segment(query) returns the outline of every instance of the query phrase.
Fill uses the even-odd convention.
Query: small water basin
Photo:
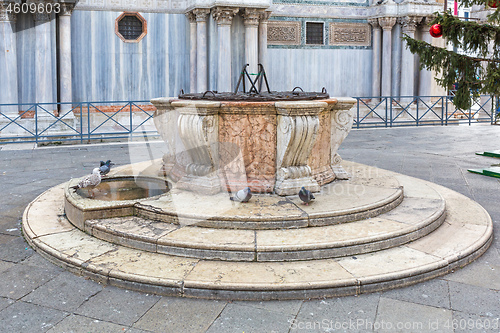
[[[143,177],[122,177],[118,178],[113,178],[103,179],[99,185],[92,189],[78,189],[77,194],[83,198],[87,198],[96,200],[111,201],[133,200],[151,197],[163,194],[169,191],[168,182],[158,179]]]

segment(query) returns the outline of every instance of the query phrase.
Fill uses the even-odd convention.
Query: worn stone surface
[[[111,333],[116,332],[124,332],[127,328],[127,326],[119,325],[111,323],[107,321],[100,320],[78,315],[70,315],[46,332],[53,333],[98,333],[107,332]]]
[[[44,307],[19,301],[0,312],[0,321],[2,322],[2,326],[1,330],[4,332],[43,332],[53,327],[68,315],[68,313],[48,307]]]
[[[185,287],[190,288],[214,288],[218,289],[223,286],[229,289],[267,289],[279,289],[288,285],[298,287],[330,285],[336,285],[341,286],[355,282],[353,276],[333,260],[319,260],[315,261],[267,263],[250,263],[243,265],[236,263],[219,263],[211,261],[200,261],[193,270],[187,277],[185,281]],[[335,280],[331,279],[335,276]]]
[[[162,332],[205,332],[219,315],[226,305],[227,302],[191,299],[182,299],[166,297],[159,301],[138,321],[134,324],[134,328],[142,329],[147,331]]]
[[[124,291],[118,288],[112,287],[106,287],[99,293],[90,299],[77,309],[74,313],[87,317],[114,323],[120,325],[130,326],[142,317],[152,306],[158,302],[159,297],[154,295],[150,295],[132,291]]]
[[[91,297],[101,291],[102,287],[93,282],[66,272],[64,272],[45,284],[41,286],[29,294],[22,298],[23,301],[49,307],[63,311],[74,311],[83,303]]]
[[[233,304],[228,304],[217,319],[213,323],[207,331],[211,333],[252,332],[271,332],[275,331],[280,332],[286,332],[289,327],[289,323],[293,316],[257,308],[256,308]],[[245,315],[240,314],[245,313]]]
[[[452,319],[452,311],[445,309],[437,309],[433,307],[406,302],[396,300],[388,299],[381,297],[377,312],[377,316],[373,324],[373,328],[378,332],[392,332],[396,331],[405,332],[454,332],[450,324]],[[378,329],[374,326],[377,325]]]

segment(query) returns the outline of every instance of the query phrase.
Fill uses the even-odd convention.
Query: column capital
[[[422,18],[421,25],[425,27],[429,27],[431,22],[433,21],[435,17],[433,16],[425,16]]]
[[[207,18],[210,12],[210,9],[202,8],[197,8],[192,11],[193,14],[195,15],[197,23],[198,22],[206,22],[207,20]]]
[[[239,10],[239,8],[229,7],[215,7],[212,13],[214,19],[218,24],[219,25],[231,25],[234,16]]]
[[[259,22],[260,11],[258,9],[252,8],[244,8],[243,14],[242,15],[244,19],[244,25],[251,26],[257,26]]]
[[[259,19],[261,23],[267,23],[272,13],[273,12],[264,10],[259,13]]]
[[[415,33],[418,24],[422,21],[422,17],[420,16],[406,16],[402,17],[398,17],[398,23],[402,25],[402,29],[403,33]]]
[[[16,22],[17,18],[16,14],[13,12],[8,13],[7,11],[9,4],[13,4],[14,2],[0,2],[0,22]]]
[[[60,10],[59,16],[71,16],[73,11],[75,7],[75,3],[63,3],[65,2],[61,3],[61,12]]]
[[[378,21],[383,30],[391,30],[394,25],[395,25],[397,20],[396,17],[381,17],[377,19],[379,20]]]
[[[380,25],[378,21],[378,18],[368,18],[367,21],[374,29],[379,28],[380,28]]]
[[[196,23],[196,15],[192,12],[194,11],[192,11],[185,13],[185,14],[187,18],[190,23]]]

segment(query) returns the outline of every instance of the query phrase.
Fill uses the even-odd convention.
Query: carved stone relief
[[[330,25],[330,45],[341,46],[371,46],[371,29],[369,24],[361,23],[343,23],[331,22]]]
[[[268,24],[267,36],[268,38],[268,45],[300,45],[301,33],[301,25],[299,21],[269,21]]]

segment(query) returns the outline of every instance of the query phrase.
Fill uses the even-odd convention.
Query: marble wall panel
[[[223,174],[224,180],[228,185],[228,190],[240,189],[248,185],[253,192],[271,192],[274,188],[276,168],[276,114],[244,114],[232,113],[221,113],[219,116],[219,151],[221,164],[225,165]]]

